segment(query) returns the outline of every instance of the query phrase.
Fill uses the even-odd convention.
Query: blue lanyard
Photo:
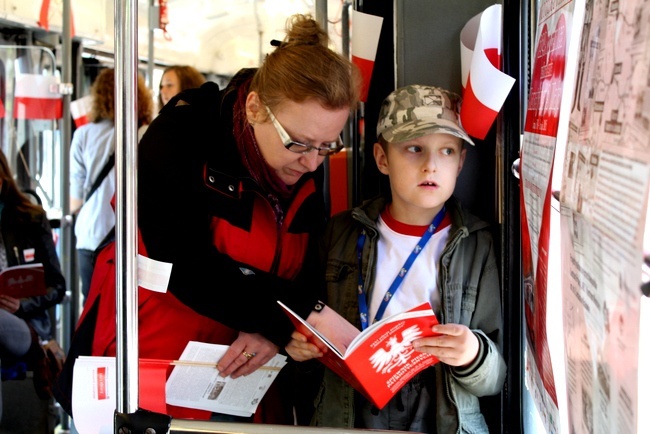
[[[389,302],[400,286],[411,266],[444,218],[446,210],[443,206],[425,232],[407,259],[384,296],[373,321],[379,321],[382,317]],[[366,236],[366,232],[364,228],[359,235],[357,244],[358,272],[358,300],[362,330],[365,330],[368,326],[368,303],[366,297],[362,272],[362,252]]]

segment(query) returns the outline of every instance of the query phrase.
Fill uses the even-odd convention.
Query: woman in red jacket
[[[309,16],[297,15],[290,20],[287,35],[258,69],[242,69],[222,91],[211,81],[196,89],[184,91],[169,101],[149,127],[138,146],[138,222],[144,249],[150,258],[173,264],[167,293],[162,295],[140,290],[139,303],[140,358],[178,358],[189,339],[231,345],[217,365],[222,375],[235,377],[255,371],[288,343],[293,327],[276,302],[280,299],[306,318],[319,300],[315,254],[311,254],[327,217],[322,190],[324,159],[342,149],[341,132],[358,100],[360,81],[358,71],[347,59],[329,49],[327,33]],[[276,423],[294,423],[290,399],[279,399],[269,390],[255,420]],[[115,354],[115,332],[99,326],[93,336],[93,355]],[[98,324],[113,320],[115,304],[107,294],[115,289],[110,287],[102,293],[95,317]],[[95,284],[105,286],[96,271],[85,311],[93,312]],[[273,384],[281,388],[292,369],[287,365]]]

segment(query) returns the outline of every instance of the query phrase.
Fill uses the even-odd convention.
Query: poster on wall
[[[551,208],[554,161],[559,160],[555,152],[562,151],[566,143],[570,98],[573,92],[574,78],[579,36],[576,29],[581,29],[584,0],[559,2],[555,1],[544,1],[540,4],[532,73],[521,153],[521,211],[522,263],[524,283],[524,311],[526,327],[526,381],[547,433],[560,433],[558,395],[549,346],[547,305],[550,297],[560,298],[559,282],[549,284],[549,256],[551,237],[551,225],[559,223],[551,216]],[[561,337],[561,329],[553,329],[558,333]]]
[[[570,404],[568,421],[570,433],[637,433],[638,403],[638,351],[644,231],[650,173],[650,27],[650,3],[646,1],[612,1],[597,0],[588,2],[585,14],[563,173],[561,197],[562,262],[565,268],[562,281],[566,359],[567,397]]]

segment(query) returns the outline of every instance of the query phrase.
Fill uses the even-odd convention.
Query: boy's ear
[[[382,174],[388,175],[388,164],[386,152],[380,143],[375,143],[373,149],[373,153],[377,166],[379,170]]]
[[[247,96],[245,105],[246,111],[247,121],[251,124],[258,122],[262,122],[266,120],[266,113],[264,109],[263,105],[256,91],[251,91]]]
[[[465,146],[463,146],[462,150],[461,150],[459,163],[457,173],[457,177],[459,176],[464,165],[465,157],[466,159],[467,150]]]

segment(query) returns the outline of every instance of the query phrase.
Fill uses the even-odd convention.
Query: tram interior
[[[268,41],[283,38],[286,17],[294,13],[326,14],[328,30],[337,50],[343,50],[349,33],[344,27],[352,8],[384,18],[367,99],[351,122],[345,167],[346,184],[340,193],[350,207],[388,187],[372,163],[371,147],[363,145],[374,141],[378,109],[385,95],[400,85],[415,83],[433,84],[462,92],[458,32],[468,20],[496,2],[488,0],[453,2],[445,0],[374,1],[320,0],[138,0],[138,68],[145,77],[156,98],[163,69],[170,64],[191,64],[209,79],[223,86],[240,67],[255,67],[272,48]],[[100,0],[70,0],[74,32],[68,49],[61,35],[65,25],[62,1],[8,0],[0,6],[0,98],[8,109],[0,121],[0,142],[23,189],[35,191],[46,210],[58,239],[57,248],[63,248],[65,232],[60,229],[68,220],[66,181],[61,174],[62,160],[75,126],[71,119],[13,119],[10,111],[16,74],[26,73],[61,78],[66,62],[70,61],[72,91],[69,100],[85,97],[99,68],[115,65],[115,3],[125,8],[127,2]],[[505,337],[505,354],[509,369],[507,384],[502,394],[481,400],[494,433],[547,433],[525,380],[525,346],[523,284],[520,267],[519,234],[519,182],[509,165],[518,157],[528,92],[536,7],[543,1],[519,2],[503,1],[504,25],[504,69],[518,79],[498,119],[485,138],[467,150],[469,154],[455,193],[477,215],[493,225],[502,275],[503,304],[509,335]],[[23,381],[3,381],[0,434],[70,432],[69,421],[54,401],[41,401],[35,396],[27,378]],[[67,300],[52,313],[63,347],[82,308],[76,266],[70,252],[60,252],[69,279]],[[650,361],[648,297],[642,298],[639,368]],[[558,382],[564,382],[564,345],[555,345],[552,354]],[[647,370],[639,369],[639,411],[649,398]],[[568,414],[571,403],[560,393],[560,432],[569,434]],[[638,411],[638,434],[650,428],[650,416]],[[549,313],[549,324],[562,324],[562,310]],[[561,328],[548,327],[550,339],[563,340]],[[561,303],[559,294],[549,295],[549,302]],[[554,200],[555,218],[559,218],[559,202]],[[558,277],[548,285],[562,285]]]

